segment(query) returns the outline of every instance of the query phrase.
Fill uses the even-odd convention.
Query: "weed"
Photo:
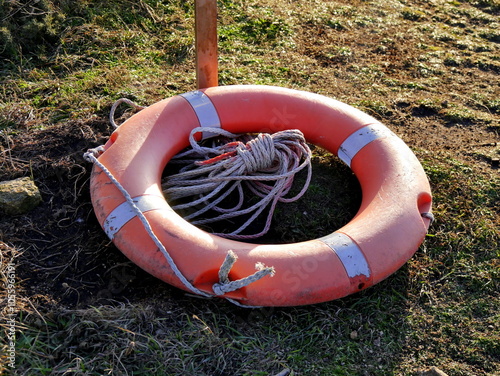
[[[450,108],[446,110],[444,115],[444,119],[450,123],[455,124],[462,124],[466,125],[476,120],[476,116],[471,110],[464,108],[458,108],[454,106],[450,106]]]
[[[420,21],[425,20],[426,17],[424,12],[417,10],[409,8],[405,8],[401,13],[403,18],[410,21]]]

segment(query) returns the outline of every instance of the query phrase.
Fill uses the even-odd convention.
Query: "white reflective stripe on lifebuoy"
[[[394,135],[395,134],[382,124],[381,123],[368,125],[352,133],[341,145],[338,150],[338,157],[346,164],[350,167],[352,160],[358,152],[371,142],[377,139]]]
[[[115,234],[128,222],[136,216],[134,210],[130,204],[125,201],[117,207],[108,215],[103,224],[104,231],[111,240],[113,239]],[[142,213],[153,210],[163,210],[161,209],[171,210],[164,197],[153,195],[143,195],[133,198],[134,203]]]
[[[198,118],[201,127],[221,128],[220,118],[215,107],[209,97],[204,93],[198,90],[185,93],[179,95],[187,100],[192,107],[196,114]],[[204,139],[212,137],[218,135],[208,132],[203,132],[202,138]]]
[[[345,269],[349,278],[354,278],[360,276],[364,276],[368,278],[372,275],[366,259],[363,253],[356,243],[348,236],[341,233],[335,232],[331,234],[319,239],[333,250],[337,254]]]

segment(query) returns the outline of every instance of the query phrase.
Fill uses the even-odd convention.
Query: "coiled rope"
[[[177,155],[172,159],[171,163],[178,163],[186,165],[178,173],[167,177],[162,185],[163,193],[171,200],[184,199],[184,203],[172,206],[174,210],[192,210],[184,218],[196,226],[249,215],[247,220],[235,230],[228,233],[214,233],[219,236],[235,239],[247,239],[258,238],[269,231],[273,215],[278,202],[289,203],[300,199],[308,189],[312,177],[311,152],[301,131],[295,129],[282,131],[272,134],[263,133],[255,137],[248,135],[236,135],[220,128],[198,127],[191,131],[189,139],[191,149]],[[307,166],[307,177],[299,193],[289,198],[285,197],[291,190],[295,175]],[[222,136],[225,140],[215,139],[220,144],[208,147],[198,144],[195,139],[195,134],[208,131],[212,136]],[[267,207],[269,208],[264,227],[260,232],[252,234],[240,234],[247,229]],[[145,108],[126,98],[121,98],[112,105],[109,116],[110,122],[114,128],[118,128],[114,118],[118,106],[123,103],[133,107],[136,111]],[[262,200],[245,208],[245,187]],[[223,204],[234,202],[233,192],[237,192],[237,202],[233,207],[225,208]],[[202,216],[211,211],[220,214],[210,217]]]
[[[193,224],[200,225],[242,216],[249,216],[244,223],[235,230],[228,233],[216,233],[216,235],[234,239],[247,239],[260,237],[269,231],[274,210],[278,202],[288,203],[298,200],[306,191],[309,185],[312,173],[311,162],[311,152],[302,133],[298,130],[287,130],[271,134],[260,134],[254,138],[247,135],[239,136],[218,128],[199,127],[192,130],[189,138],[191,149],[174,157],[172,163],[182,163],[186,165],[176,174],[168,176],[162,186],[164,193],[169,200],[184,199],[185,202],[172,206],[173,210],[195,210],[183,217]],[[209,147],[199,145],[195,140],[195,135],[201,132],[208,132],[226,138],[226,143]],[[240,234],[268,207],[269,209],[264,228],[256,234]],[[299,193],[289,198],[285,196],[291,191],[295,175],[307,166],[307,177]],[[245,207],[245,186],[254,195],[261,198],[257,203]],[[237,201],[233,207],[223,207],[223,203]],[[216,214],[211,217],[201,217],[210,211]],[[229,196],[235,191],[238,199]]]

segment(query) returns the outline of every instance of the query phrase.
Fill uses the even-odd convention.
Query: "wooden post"
[[[196,31],[195,35],[196,59],[196,72],[197,88],[200,89],[209,87],[218,86],[218,62],[217,39],[217,4],[216,0],[195,0],[195,25]]]

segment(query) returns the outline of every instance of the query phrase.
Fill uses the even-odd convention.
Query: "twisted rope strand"
[[[100,148],[90,150],[84,154],[84,159],[91,162],[99,167],[106,175],[122,194],[136,215],[140,220],[148,234],[158,248],[160,250],[170,266],[172,270],[179,280],[192,292],[204,296],[209,297],[212,296],[198,289],[188,281],[180,271],[172,258],[164,246],[153,231],[153,230],[147,219],[139,208],[135,204],[132,198],[128,192],[113,175],[96,157],[103,152],[104,148],[100,147]]]

